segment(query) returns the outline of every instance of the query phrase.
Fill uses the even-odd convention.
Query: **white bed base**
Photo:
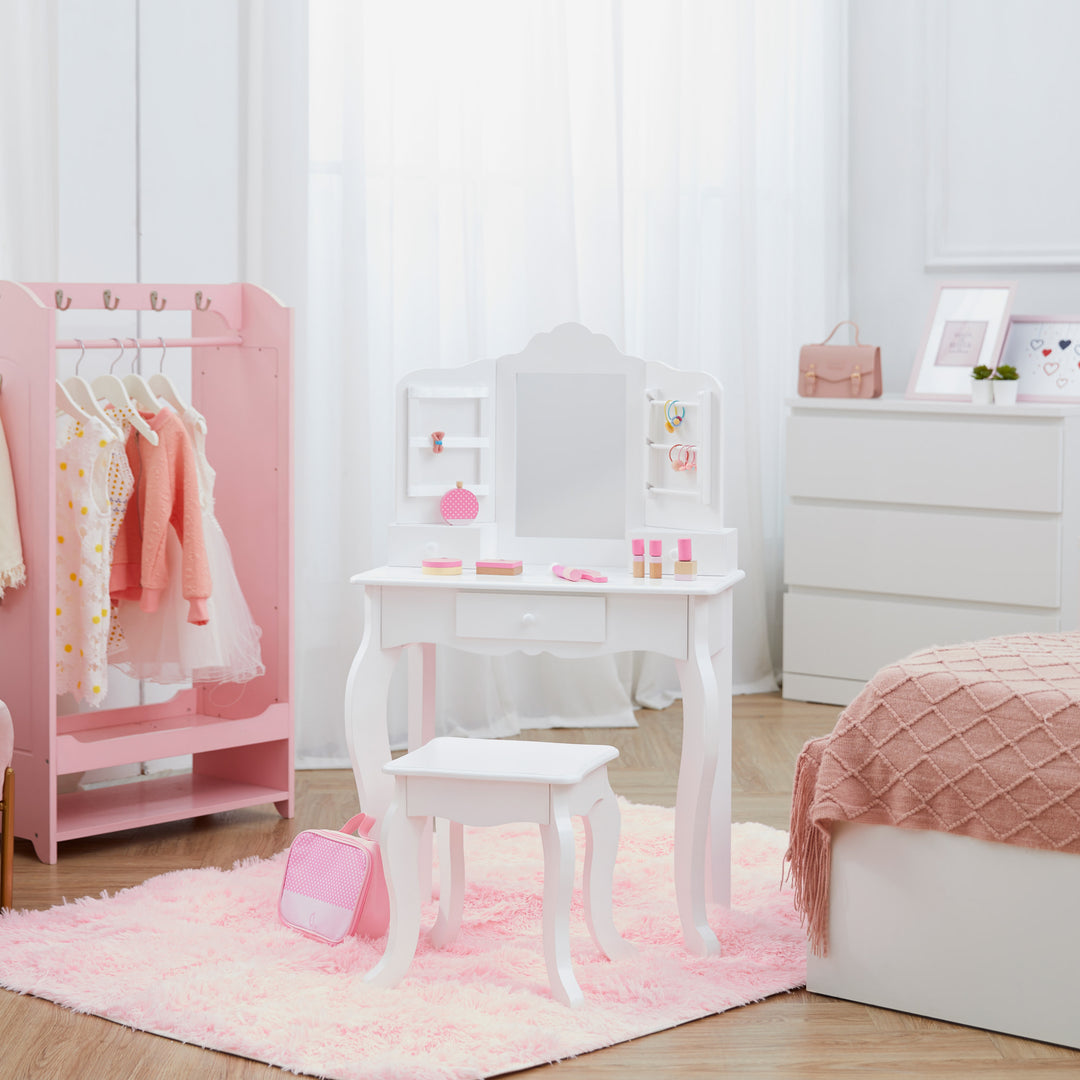
[[[1080,1048],[1080,856],[1023,848],[949,834],[884,826],[843,823],[833,826],[828,957],[809,955],[807,988],[817,993],[1058,1044]]]

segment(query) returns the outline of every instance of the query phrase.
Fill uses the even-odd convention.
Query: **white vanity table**
[[[628,650],[656,651],[675,660],[683,692],[683,744],[676,803],[673,874],[686,947],[703,956],[720,948],[706,921],[706,868],[711,864],[711,897],[726,905],[730,898],[730,779],[732,588],[744,575],[736,566],[735,533],[721,521],[721,388],[711,377],[621,355],[609,339],[568,324],[535,338],[522,353],[457,369],[415,372],[398,387],[397,522],[391,529],[392,564],[352,577],[364,590],[365,629],[346,690],[346,731],[362,809],[381,819],[391,800],[394,781],[381,770],[390,757],[386,717],[390,678],[403,650],[409,654],[409,744],[412,749],[435,736],[435,645],[495,656],[517,651],[577,659]],[[439,496],[459,479],[479,497],[477,522],[461,527],[440,524]],[[664,540],[666,573],[660,580],[634,579],[629,570],[631,536]],[[694,582],[674,580],[670,554],[679,536],[692,537],[700,574]],[[484,557],[523,559],[526,569],[517,576],[477,575],[472,564]],[[461,576],[424,576],[419,561],[434,554],[464,559]],[[602,570],[607,583],[565,581],[551,573],[553,561]],[[691,441],[698,451],[698,470],[675,472],[668,463],[668,447]],[[683,403],[685,419],[673,434],[665,430],[662,407],[669,398]],[[444,431],[442,454],[432,453],[430,431]]]

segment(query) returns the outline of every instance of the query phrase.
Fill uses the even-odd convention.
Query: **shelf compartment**
[[[483,436],[444,436],[442,445],[444,450],[459,449],[486,449],[490,447],[490,439]],[[408,442],[410,448],[432,450],[431,436],[410,436]]]
[[[449,490],[449,486],[441,484],[414,484],[407,487],[407,494],[411,497],[441,497]],[[490,487],[486,484],[469,484],[467,489],[480,498],[490,494]]]
[[[409,386],[408,391],[409,398],[422,399],[452,398],[467,399],[483,399],[489,397],[489,389],[485,386],[476,386],[472,387],[449,385],[438,386]]]
[[[57,805],[57,840],[61,841],[221,812],[234,809],[289,800],[287,790],[190,773],[183,775],[151,779],[59,795]]]
[[[219,750],[289,738],[288,709],[272,707],[258,717],[227,719],[187,711],[134,720],[124,717],[127,710],[117,710],[114,715],[125,722],[79,730],[59,731],[56,740],[57,772],[61,774],[158,759],[172,756]]]

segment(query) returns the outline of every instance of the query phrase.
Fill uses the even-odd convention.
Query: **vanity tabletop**
[[[607,583],[596,583],[584,580],[573,582],[555,576],[549,564],[527,564],[519,575],[477,574],[474,568],[465,567],[460,575],[424,575],[420,567],[384,566],[353,575],[349,580],[355,584],[403,587],[414,586],[449,589],[574,594],[641,594],[690,596],[719,594],[729,589],[745,577],[744,571],[738,569],[721,574],[711,575],[699,574],[695,581],[676,581],[673,575],[667,574],[660,579],[636,578],[624,567],[587,567],[607,577]]]

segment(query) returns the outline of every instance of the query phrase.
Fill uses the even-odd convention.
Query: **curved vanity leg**
[[[731,817],[732,795],[732,752],[731,733],[732,711],[732,656],[730,643],[710,658],[717,690],[718,734],[716,771],[712,792],[708,856],[709,895],[713,902],[727,907],[731,906]]]
[[[365,621],[363,637],[350,669],[345,693],[345,733],[361,808],[379,821],[378,830],[393,794],[393,778],[382,772],[383,765],[391,760],[387,723],[387,702],[390,680],[402,648],[384,649],[381,645],[381,589],[369,586],[365,588]]]
[[[612,893],[613,873],[617,855],[620,826],[620,815],[615,795],[609,787],[603,797],[595,803],[583,819],[586,839],[585,859],[583,873],[583,898],[586,923],[594,941],[609,959],[619,959],[636,953],[635,947],[620,936],[613,922]]]
[[[569,945],[569,911],[573,887],[575,850],[572,822],[563,796],[553,792],[552,801],[553,819],[549,825],[540,825],[544,854],[543,938],[545,960],[553,996],[563,1004],[574,1007],[583,1003],[584,997],[573,973]]]
[[[365,976],[365,981],[384,988],[396,985],[406,973],[414,956],[419,936],[421,899],[417,879],[417,853],[424,819],[419,817],[409,818],[406,813],[406,779],[399,778],[394,797],[385,815],[381,845],[389,897],[390,917],[386,948],[383,957]]]
[[[428,937],[435,947],[441,948],[452,942],[458,933],[461,923],[463,908],[464,880],[463,825],[457,821],[439,820],[440,894],[438,917]]]
[[[708,832],[711,818],[721,719],[716,676],[709,650],[708,597],[690,597],[688,660],[676,662],[683,693],[683,741],[677,792],[675,824],[675,881],[677,901],[685,944],[693,954],[705,956],[719,951],[719,943],[707,922],[704,890]],[[723,737],[731,738],[728,730]]]

